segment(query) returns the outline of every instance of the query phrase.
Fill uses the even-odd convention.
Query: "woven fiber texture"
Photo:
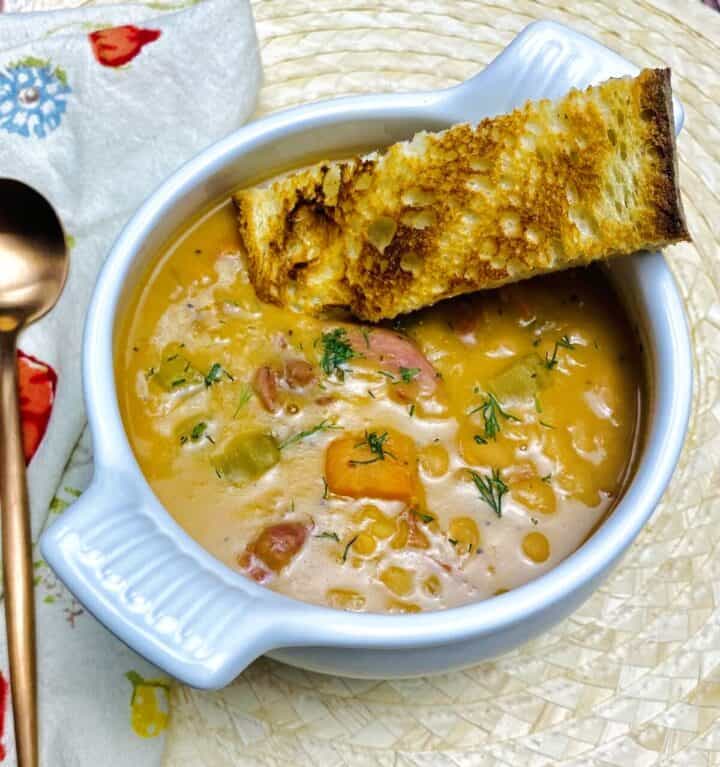
[[[666,256],[681,287],[692,329],[696,382],[691,430],[678,470],[662,504],[628,556],[594,597],[559,627],[509,655],[460,673],[405,681],[358,681],[308,673],[261,658],[229,688],[214,694],[174,687],[164,767],[275,766],[285,765],[334,766],[540,767],[544,765],[720,766],[720,458],[720,15],[692,0],[495,0],[489,3],[452,0],[256,0],[254,8],[265,73],[259,114],[343,94],[435,88],[457,83],[483,68],[529,21],[552,18],[597,38],[640,66],[671,65],[675,90],[687,109],[686,125],[679,142],[683,196],[694,243],[667,249]]]

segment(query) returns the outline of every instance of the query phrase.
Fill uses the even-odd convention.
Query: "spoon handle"
[[[38,767],[38,745],[35,625],[30,519],[18,395],[15,338],[13,333],[0,333],[0,510],[2,521],[2,553],[8,647],[18,767]]]

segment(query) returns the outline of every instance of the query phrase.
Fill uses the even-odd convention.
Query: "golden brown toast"
[[[325,162],[287,176],[264,188],[247,189],[234,195],[242,241],[247,251],[250,275],[258,295],[265,300],[314,314],[331,307],[347,307],[361,319],[375,321],[415,310],[454,295],[494,287],[540,274],[689,239],[679,193],[669,69],[646,69],[636,78],[613,79],[583,91],[574,90],[559,101],[530,102],[510,114],[485,120],[475,126],[462,123],[440,133],[420,132],[410,141],[393,144],[385,152],[338,162]]]

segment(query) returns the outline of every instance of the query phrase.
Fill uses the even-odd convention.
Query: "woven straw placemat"
[[[174,687],[165,767],[393,765],[471,766],[618,765],[625,767],[720,765],[720,557],[715,553],[720,539],[720,90],[720,16],[694,0],[496,0],[487,3],[452,0],[256,0],[254,8],[266,72],[259,113],[344,94],[434,88],[457,83],[480,70],[532,19],[553,18],[599,39],[639,65],[671,65],[675,90],[686,107],[686,125],[679,141],[682,191],[694,244],[669,248],[666,254],[682,290],[692,328],[696,382],[691,432],[678,470],[663,503],[620,567],[594,597],[559,627],[515,652],[463,672],[406,681],[357,681],[305,672],[265,659],[258,660],[230,687],[214,694]]]

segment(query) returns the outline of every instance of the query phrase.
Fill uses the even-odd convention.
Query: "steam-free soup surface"
[[[600,270],[575,270],[447,302],[383,328],[312,318],[259,302],[254,294],[237,241],[232,210],[226,204],[193,226],[164,253],[129,309],[116,360],[121,407],[130,441],[145,475],[162,503],[191,536],[228,566],[274,589],[302,600],[352,610],[408,612],[439,609],[484,599],[528,582],[558,564],[584,542],[618,497],[631,464],[639,409],[640,367],[634,335]]]

